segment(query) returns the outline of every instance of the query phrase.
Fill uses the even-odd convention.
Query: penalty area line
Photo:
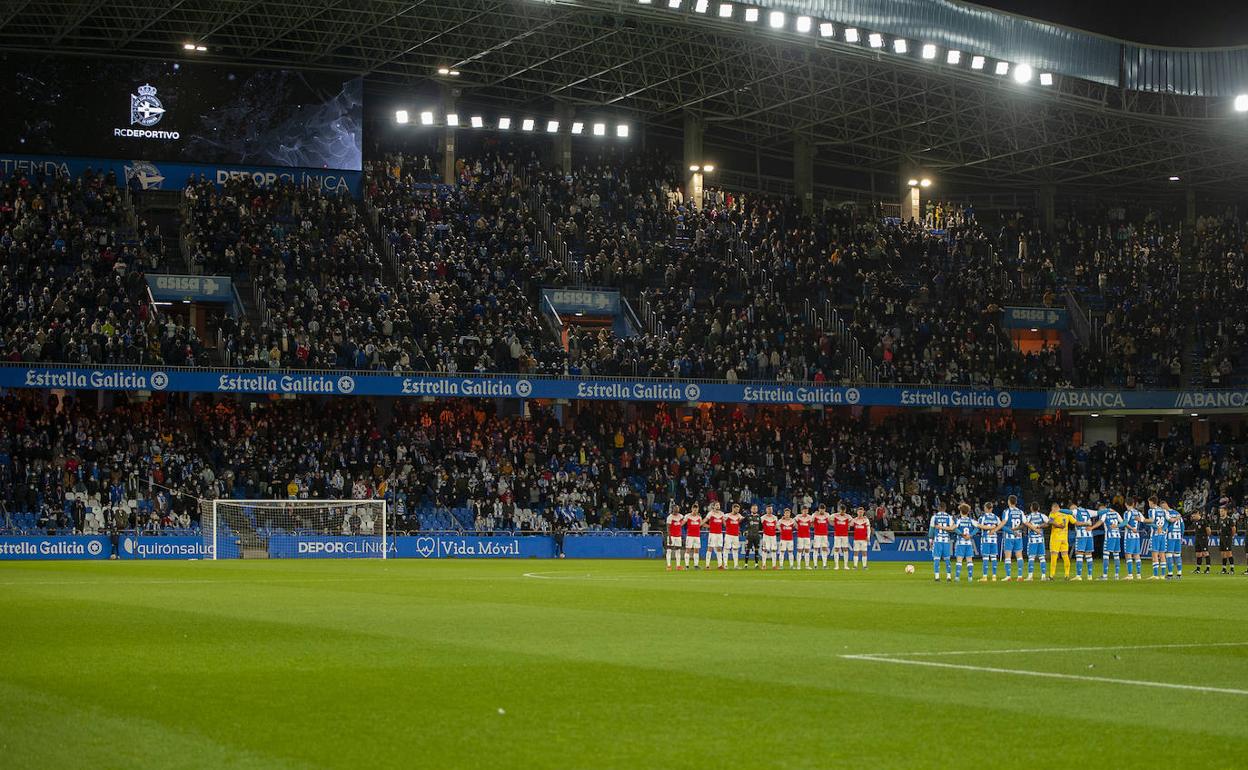
[[[1133,686],[1245,696],[1248,696],[1248,690],[1130,679],[1049,672],[950,663],[928,660],[918,660],[870,655],[840,655],[842,659],[882,663],[947,669],[1052,679],[1115,684]]]
[[[997,654],[1017,654],[1063,652],[1082,652],[1181,649],[1244,647],[1248,645],[1248,640],[1238,642],[1204,643],[1174,643],[1129,645],[1056,647],[943,651],[928,651],[893,653],[867,653],[871,658],[900,658]]]

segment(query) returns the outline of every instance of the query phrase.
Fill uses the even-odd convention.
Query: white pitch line
[[[1058,647],[1038,648],[994,649],[947,651],[930,651],[891,653],[869,653],[864,655],[874,658],[887,658],[979,655],[984,654],[1017,654],[1063,652],[1134,650],[1237,647],[1248,647],[1248,642],[1224,642],[1222,643],[1184,643],[1108,646]]]
[[[1092,676],[978,666],[961,664],[879,657],[868,655],[842,655],[840,658],[873,662],[942,668],[960,670],[1079,681],[1117,684],[1168,689],[1248,696],[1248,690],[1191,685],[1174,683]]]

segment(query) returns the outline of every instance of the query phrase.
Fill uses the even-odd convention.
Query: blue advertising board
[[[192,560],[213,558],[213,545],[202,537],[184,536],[151,536],[127,534],[119,536],[118,555],[121,560]],[[241,554],[236,541],[224,537],[218,544],[220,551],[219,558],[239,558]]]
[[[614,290],[564,289],[544,288],[542,292],[545,298],[558,313],[579,314],[597,316],[612,316],[619,312],[620,300],[619,292]]]
[[[358,198],[361,192],[362,172],[311,168],[236,165],[132,160],[116,160],[102,158],[0,154],[0,179],[16,173],[78,178],[89,169],[100,175],[114,174],[120,187],[126,187],[132,178],[140,190],[183,190],[192,179],[205,178],[221,189],[228,180],[236,178],[250,178],[260,186],[270,186],[280,183],[321,190],[326,193],[347,193]]]
[[[1012,306],[1004,308],[1001,322],[1003,327],[1008,328],[1052,329],[1061,330],[1067,329],[1069,324],[1068,312],[1064,309],[1047,307],[1023,307]]]
[[[0,387],[6,388],[254,394],[342,395],[408,397],[546,399],[730,403],[840,407],[867,406],[930,408],[1039,410],[1225,410],[1248,411],[1248,390],[1127,391],[1070,389],[1034,391],[902,386],[845,387],[807,384],[700,382],[676,380],[632,380],[612,378],[528,377],[515,375],[463,376],[440,374],[414,374],[309,372],[291,370],[183,369],[0,365]]]
[[[162,274],[149,273],[145,276],[152,298],[156,301],[170,301],[191,300],[199,302],[209,302],[232,303],[234,299],[232,280],[229,276]]]
[[[566,535],[564,541],[564,554],[569,558],[601,559],[606,558],[626,558],[637,559],[662,557],[664,552],[663,541],[661,535],[618,535],[587,534],[583,535]]]
[[[480,536],[444,534],[387,537],[386,558],[551,558],[554,554],[554,542],[549,536]],[[382,552],[381,536],[274,535],[268,539],[269,558],[379,558]]]
[[[108,537],[102,536],[23,536],[21,537],[0,537],[0,560],[77,560],[108,559],[111,553],[111,545]]]

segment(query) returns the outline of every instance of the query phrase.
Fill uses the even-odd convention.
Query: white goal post
[[[201,501],[201,533],[211,559],[230,558],[386,558],[393,544],[388,525],[386,500],[376,499],[352,500],[262,500],[213,499]]]

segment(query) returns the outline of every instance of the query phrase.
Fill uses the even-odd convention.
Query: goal
[[[213,558],[386,558],[394,545],[389,532],[386,500],[254,500],[214,499],[201,501],[201,530],[206,550]]]

